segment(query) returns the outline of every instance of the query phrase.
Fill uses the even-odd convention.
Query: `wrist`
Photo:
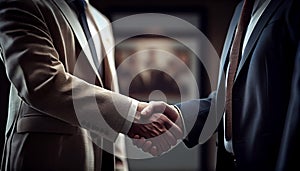
[[[178,119],[176,120],[176,124],[182,129],[183,133],[183,137],[187,136],[186,135],[186,131],[185,124],[183,118],[182,113],[179,107],[175,105],[171,105],[177,110],[178,114]]]

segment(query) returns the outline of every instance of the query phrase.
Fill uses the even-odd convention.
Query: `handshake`
[[[177,140],[183,139],[183,125],[180,113],[178,109],[177,110],[175,106],[169,105],[164,102],[154,102],[146,103],[140,102],[138,106],[136,114],[134,120],[130,129],[127,135],[133,139],[133,144],[144,151],[149,153],[154,156],[157,156],[169,150],[173,146],[177,145]]]

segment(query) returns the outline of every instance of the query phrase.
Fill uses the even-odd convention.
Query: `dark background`
[[[201,29],[211,42],[220,56],[225,38],[227,29],[235,7],[240,0],[169,0],[154,0],[150,1],[134,0],[90,0],[90,3],[96,7],[96,8],[110,19],[112,12],[124,11],[132,13],[151,12],[165,12],[187,11],[185,12],[194,11],[192,12],[198,11],[203,15]],[[7,117],[8,95],[10,85],[5,72],[2,62],[0,62],[0,153],[1,155],[4,142],[4,134]],[[212,140],[202,146],[202,150],[198,152],[203,156],[199,159],[201,164],[198,170],[212,170],[213,155],[212,157],[209,152],[215,147],[214,140]],[[209,86],[203,85],[201,91],[204,96],[209,92]]]
[[[131,12],[139,12],[143,11],[149,12],[149,9],[156,10],[174,11],[178,10],[183,11],[189,11],[199,10],[199,12],[204,12],[206,16],[206,25],[202,28],[207,36],[215,47],[217,52],[221,53],[222,48],[225,38],[228,26],[236,5],[237,5],[240,0],[154,0],[150,1],[134,0],[90,0],[91,5],[92,4],[100,11],[108,17],[110,17],[111,12],[115,12],[117,10],[121,10]]]

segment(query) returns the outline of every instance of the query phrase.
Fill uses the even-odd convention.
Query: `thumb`
[[[148,105],[148,106],[144,108],[141,112],[141,115],[147,117],[153,116],[151,115],[154,113],[163,113],[166,107],[166,103],[165,102],[157,101],[151,101]]]
[[[165,115],[174,122],[176,122],[178,118],[179,114],[178,110],[172,105],[168,105],[168,104],[162,101],[153,101],[149,103],[149,105],[145,108],[144,109],[142,115],[149,116],[153,114],[154,113],[163,113]]]
[[[150,104],[144,108],[143,109],[141,112],[141,116],[146,117],[150,117],[152,115],[153,111],[153,106]]]
[[[138,102],[138,104],[137,111],[140,112],[146,107],[148,106],[148,103],[144,102]]]
[[[164,113],[168,118],[174,122],[176,122],[179,116],[178,110],[172,105],[167,105]]]

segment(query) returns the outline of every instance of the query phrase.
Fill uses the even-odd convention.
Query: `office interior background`
[[[160,98],[160,92],[164,93],[165,101],[169,103],[176,103],[180,101],[180,94],[175,82],[165,72],[152,70],[143,71],[132,79],[131,73],[134,72],[134,68],[140,65],[148,65],[155,62],[162,63],[167,67],[168,71],[181,71],[177,68],[172,68],[173,64],[169,61],[164,59],[164,54],[155,50],[156,48],[162,47],[171,54],[173,54],[186,64],[196,77],[200,94],[200,97],[206,97],[210,91],[209,81],[205,69],[202,64],[188,48],[173,40],[166,37],[151,35],[140,35],[124,41],[116,45],[116,65],[118,73],[121,93],[128,95],[137,99],[145,101],[152,100],[164,100]],[[90,3],[106,16],[113,22],[130,15],[148,13],[158,13],[172,15],[183,19],[201,30],[213,45],[220,56],[228,27],[236,5],[238,4],[239,0],[158,0],[147,1],[135,0],[90,0]],[[171,151],[159,157],[146,159],[129,159],[129,165],[130,171],[209,171],[214,170],[216,144],[215,137],[213,137],[203,145],[188,149],[181,143]],[[0,138],[0,152],[2,153],[4,142],[4,135],[7,116],[7,94],[10,85],[5,75],[5,71],[2,63],[0,63]],[[116,39],[132,29],[134,29],[134,25],[130,27],[125,27],[113,28]],[[199,37],[185,33],[183,28],[181,34],[192,42],[197,42]],[[194,88],[186,86],[187,92],[182,92],[192,96],[194,91],[187,91]],[[160,90],[157,94],[153,93],[156,89]],[[125,89],[130,85],[129,91]],[[155,29],[159,30],[159,24]],[[180,78],[184,78],[183,72],[182,74]],[[167,30],[161,30],[162,32]]]

